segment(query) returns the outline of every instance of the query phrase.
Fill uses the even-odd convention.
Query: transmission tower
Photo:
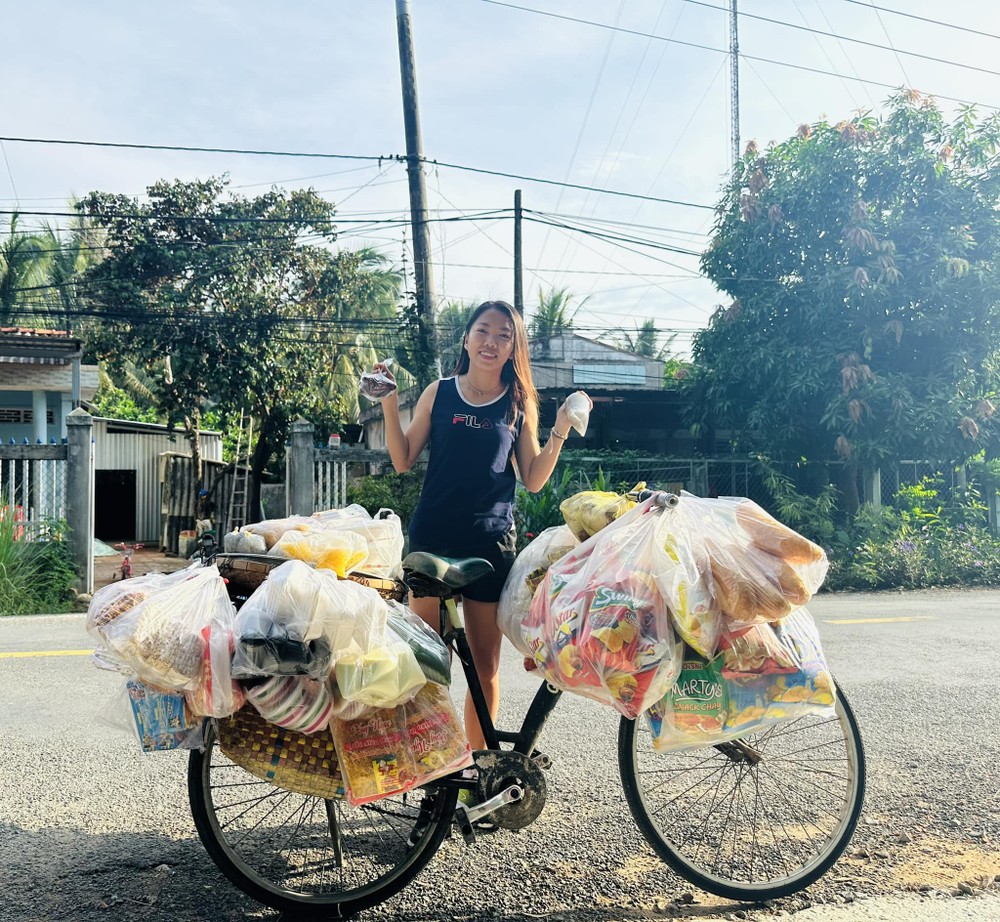
[[[729,17],[730,35],[730,138],[733,170],[740,159],[740,138],[739,69],[738,12],[737,8],[738,0],[730,0],[730,13]]]

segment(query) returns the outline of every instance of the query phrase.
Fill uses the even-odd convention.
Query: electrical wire
[[[843,2],[910,19],[975,35],[992,39],[1000,40],[1000,35],[949,22],[881,6],[862,0],[840,0]]]

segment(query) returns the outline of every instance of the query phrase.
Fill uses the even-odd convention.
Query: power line
[[[389,161],[404,162],[409,159],[402,155],[369,156],[310,152],[277,151],[249,149],[228,149],[222,148],[113,142],[86,141],[73,139],[50,139],[1,136],[0,142],[7,142],[95,147],[206,153],[224,153],[253,156],[330,159],[345,159],[375,161],[380,163]],[[441,161],[423,156],[420,161],[423,165],[438,167],[534,183],[594,192],[621,197],[707,210],[714,210],[712,205],[596,187],[513,173]]]
[[[915,14],[880,6],[860,0],[841,0],[844,2],[870,9],[902,17],[983,37],[1000,40],[1000,35],[945,21],[922,16]]]
[[[479,0],[485,3],[543,16],[608,30],[611,29],[638,37],[651,38],[661,41],[725,55],[729,54],[728,50],[693,42],[667,38],[649,33],[622,27],[614,27],[609,24],[518,5],[497,0]],[[740,58],[811,73],[844,79],[892,90],[899,90],[900,86],[873,80],[849,76],[835,72],[756,55],[748,55],[741,52]],[[979,106],[997,111],[1000,107],[967,99],[936,93],[932,93],[937,98],[970,106]],[[802,28],[794,24],[782,23],[797,28]],[[724,9],[719,7],[711,7],[717,10]],[[835,33],[828,33],[835,38]],[[879,46],[890,50],[887,46]]]

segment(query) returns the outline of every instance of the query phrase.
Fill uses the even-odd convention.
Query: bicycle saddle
[[[489,561],[479,558],[451,558],[420,551],[408,554],[402,562],[403,569],[442,584],[452,591],[457,591],[493,571],[493,566]]]

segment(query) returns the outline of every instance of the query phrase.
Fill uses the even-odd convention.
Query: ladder
[[[249,480],[250,470],[249,457],[251,449],[253,432],[253,417],[242,409],[233,464],[233,473],[231,482],[229,502],[227,508],[227,524],[226,533],[230,533],[245,524],[249,490]],[[245,425],[247,433],[245,450],[246,454],[245,463],[241,466],[241,459],[243,455],[243,435]]]

